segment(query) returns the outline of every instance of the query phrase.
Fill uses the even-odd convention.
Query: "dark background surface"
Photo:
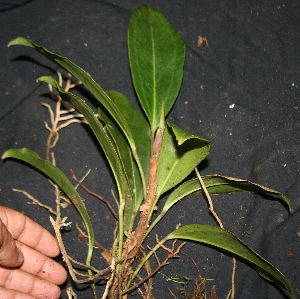
[[[43,75],[53,74],[56,70],[55,66],[28,48],[21,47],[7,48],[6,43],[18,36],[26,36],[56,52],[63,54],[88,71],[103,88],[118,90],[135,102],[135,96],[131,83],[127,54],[127,27],[130,16],[140,3],[144,2],[161,10],[182,36],[186,46],[186,59],[182,89],[169,119],[186,130],[209,139],[212,144],[211,154],[200,167],[203,175],[215,173],[248,179],[281,191],[291,198],[294,210],[290,214],[278,200],[265,199],[257,195],[247,194],[213,198],[216,210],[225,226],[280,269],[294,285],[298,297],[300,293],[300,183],[300,145],[299,141],[300,111],[299,93],[300,83],[300,35],[300,1],[189,1],[78,1],[6,1],[0,2],[0,102],[0,153],[11,147],[29,147],[43,156],[47,134],[43,124],[49,118],[47,110],[40,105],[42,101],[52,102],[43,96],[47,91],[47,86],[36,83],[35,79]],[[92,139],[81,125],[74,125],[63,130],[56,149],[57,165],[67,172],[72,168],[80,177],[89,169],[93,169],[85,182],[91,189],[113,202],[111,191],[115,187],[112,178]],[[23,212],[52,231],[48,212],[37,206],[27,204],[27,198],[21,194],[13,192],[12,188],[24,189],[44,203],[55,206],[53,192],[46,179],[35,171],[15,161],[6,161],[0,163],[0,203]],[[193,256],[203,276],[208,278],[207,288],[216,285],[218,298],[225,298],[230,289],[232,259],[199,244],[188,244],[183,251]],[[173,230],[178,223],[214,223],[204,199],[199,196],[178,204],[156,229],[160,237]],[[286,298],[278,290],[261,279],[255,271],[239,262],[237,267],[236,286],[236,298]],[[170,267],[161,270],[157,276],[155,292],[157,298],[172,298],[167,286],[180,298],[178,292],[179,284],[163,279],[163,275],[196,278],[197,272],[190,260],[183,254],[182,259],[174,261]],[[95,199],[82,193],[95,224],[96,240],[109,247],[112,239],[114,221],[105,207]],[[80,222],[74,210],[68,208],[62,212],[74,222],[66,238],[71,256],[84,261],[85,241],[79,239],[74,223]],[[95,263],[101,267],[106,265],[99,250],[95,251]],[[197,46],[198,36],[207,37],[209,45]],[[88,289],[78,294],[80,298],[93,298]]]

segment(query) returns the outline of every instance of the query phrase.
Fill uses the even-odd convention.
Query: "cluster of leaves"
[[[198,179],[185,180],[199,163],[206,158],[210,150],[210,141],[188,132],[165,120],[178,95],[182,82],[185,53],[185,46],[179,34],[158,10],[143,5],[135,11],[130,20],[128,34],[128,51],[133,84],[139,101],[144,111],[144,115],[134,108],[124,95],[115,91],[104,91],[87,72],[65,57],[52,52],[30,40],[23,37],[16,38],[9,45],[19,45],[31,47],[79,80],[93,95],[98,100],[98,110],[96,114],[78,95],[64,90],[53,77],[48,76],[37,79],[53,86],[63,100],[68,102],[84,117],[102,148],[113,173],[118,191],[118,233],[112,248],[112,258],[116,261],[126,260],[126,267],[133,266],[131,262],[141,249],[146,237],[170,209],[175,204],[193,194],[203,192],[203,186]],[[257,271],[261,276],[284,289],[294,298],[295,294],[290,283],[280,271],[250,248],[230,232],[217,226],[198,224],[189,224],[172,231],[147,253],[143,253],[145,257],[137,267],[120,282],[120,275],[115,275],[118,271],[124,275],[124,269],[119,263],[114,270],[114,282],[122,286],[122,295],[128,292],[136,285],[135,278],[153,253],[167,241],[178,239],[200,242],[241,259]],[[86,263],[90,266],[94,245],[94,236],[93,227],[87,210],[79,194],[65,174],[52,163],[39,157],[37,153],[24,149],[10,149],[3,154],[2,158],[10,157],[24,161],[41,171],[60,187],[62,191],[71,201],[77,209],[86,227],[89,243]],[[203,176],[204,185],[210,194],[222,194],[236,192],[253,192],[267,194],[280,197],[290,209],[290,200],[280,192],[243,180],[217,175]],[[161,211],[154,217],[154,211],[158,201],[167,191],[168,197]]]

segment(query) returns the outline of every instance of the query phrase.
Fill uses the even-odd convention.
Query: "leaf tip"
[[[18,37],[14,39],[7,44],[7,47],[10,47],[16,45],[21,45],[31,47],[33,47],[32,42],[28,39],[24,37]]]
[[[3,160],[9,157],[8,152],[9,151],[7,151],[3,153],[1,157],[2,161]]]
[[[7,47],[11,47],[11,46],[19,44],[18,43],[18,39],[19,41],[21,37],[18,37],[10,41],[7,45]]]
[[[55,88],[61,91],[60,85],[59,84],[56,79],[55,79],[51,76],[43,76],[36,79],[37,82],[41,82],[46,83],[51,85]]]
[[[1,159],[4,160],[4,159],[12,157],[11,153],[12,149],[9,149],[7,150],[2,154]]]

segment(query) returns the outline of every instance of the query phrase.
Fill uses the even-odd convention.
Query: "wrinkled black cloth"
[[[136,98],[131,82],[127,51],[127,26],[132,12],[142,3],[158,8],[180,33],[186,45],[186,55],[183,84],[177,101],[168,119],[188,131],[209,139],[212,145],[211,154],[199,167],[202,175],[215,173],[247,179],[281,191],[291,198],[293,210],[290,214],[280,200],[247,193],[224,196],[213,196],[214,207],[225,227],[281,270],[300,294],[300,183],[300,101],[300,22],[299,18],[300,4],[298,0],[284,1],[265,0],[261,1],[178,1],[143,1],[135,0],[79,1],[8,1],[0,2],[1,61],[0,82],[0,111],[1,153],[10,148],[29,147],[44,157],[47,134],[43,121],[49,121],[49,112],[40,102],[52,103],[48,96],[48,86],[36,82],[37,78],[44,75],[56,76],[57,67],[29,48],[21,47],[6,48],[7,43],[18,36],[25,36],[46,47],[69,58],[89,72],[103,88],[121,91],[136,105]],[[85,126],[75,124],[62,130],[56,148],[56,164],[68,174],[71,168],[80,178],[91,168],[91,172],[85,180],[86,186],[115,204],[111,192],[115,185],[105,159]],[[1,161],[0,182],[0,204],[21,211],[52,231],[47,211],[35,205],[28,205],[29,200],[22,193],[14,192],[12,188],[25,190],[43,203],[56,207],[53,190],[44,176],[18,161]],[[216,284],[218,298],[225,298],[231,287],[232,259],[200,244],[190,243],[182,250],[194,259],[202,276],[207,278],[207,292]],[[217,225],[209,214],[206,200],[199,195],[178,203],[155,229],[160,238],[174,230],[177,224],[206,223]],[[193,280],[186,285],[178,284],[185,277],[196,279],[197,270],[190,259],[182,253],[180,258],[156,274],[154,295],[158,298],[173,298],[168,288],[179,298],[180,289],[186,288],[186,293],[193,288]],[[236,280],[236,298],[285,298],[282,292],[262,279],[255,271],[238,261]],[[111,246],[115,221],[103,203],[80,190],[92,217],[97,241],[107,248]],[[64,235],[70,256],[81,261],[85,259],[86,241],[79,237],[74,223],[82,224],[74,209],[69,207],[62,212],[73,224]],[[107,267],[99,249],[95,249],[94,266],[101,268]],[[92,298],[91,290],[85,285],[72,285],[81,291],[78,298]],[[72,282],[68,281],[63,287],[64,290]],[[84,94],[88,102],[90,95]],[[64,291],[61,298],[67,298]]]

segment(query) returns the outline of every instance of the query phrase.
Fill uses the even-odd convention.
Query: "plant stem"
[[[214,209],[214,206],[212,200],[204,182],[201,175],[200,174],[196,166],[195,170],[196,174],[202,188],[207,199],[209,205],[209,209],[213,216],[216,221],[221,228],[224,229],[224,226],[221,220],[217,214]]]
[[[130,287],[130,286],[144,265],[155,252],[167,241],[168,241],[168,236],[166,236],[166,237],[156,244],[154,248],[148,253],[135,270],[133,274],[131,276],[130,280],[128,282],[128,287]]]
[[[136,148],[133,148],[132,151],[134,157],[140,174],[142,183],[143,190],[143,194],[145,198],[146,196],[147,190],[146,185],[146,181],[144,171],[141,164],[139,157],[137,153]]]
[[[163,217],[164,217],[166,213],[167,212],[163,210],[155,219],[151,224],[147,230],[145,234],[145,238],[147,237],[152,230]]]
[[[158,165],[159,156],[162,145],[164,127],[157,128],[157,130],[152,147],[151,154],[150,165],[149,178],[147,190],[147,196],[143,204],[140,208],[141,213],[140,215],[140,219],[137,226],[134,234],[134,238],[136,243],[135,249],[135,253],[138,251],[145,237],[145,234],[149,225],[151,219],[148,217],[151,211],[152,207],[155,202],[156,198],[156,185]]]
[[[123,245],[123,235],[124,233],[123,228],[124,224],[123,217],[125,205],[125,201],[124,199],[120,197],[119,215],[119,231],[118,240],[119,238],[118,245],[118,258],[120,261],[122,257]],[[119,265],[118,263],[116,270],[117,273],[119,269]]]

